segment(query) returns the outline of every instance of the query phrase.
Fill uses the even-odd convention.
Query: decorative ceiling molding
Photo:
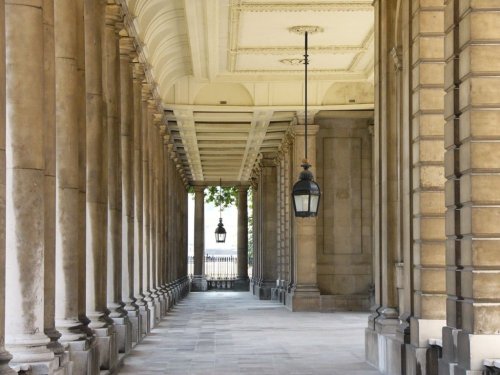
[[[325,31],[323,30],[325,29],[319,26],[307,25],[301,25],[297,26],[293,26],[288,28],[289,31],[296,34],[303,35],[307,32],[308,34],[312,34]]]
[[[273,115],[273,111],[268,110],[266,111],[255,111],[251,124],[251,129],[248,136],[242,163],[237,180],[248,180],[256,159],[266,135],[268,127]]]
[[[372,26],[372,28],[363,42],[361,47],[362,51],[360,52],[355,56],[348,69],[348,71],[354,71],[365,53],[367,53],[374,42],[374,29]]]
[[[248,54],[265,55],[304,54],[304,46],[296,46],[292,47],[282,46],[274,46],[272,47],[241,47],[234,50],[230,50],[229,53],[234,54]],[[357,52],[365,52],[370,47],[364,44],[362,45],[347,45],[337,46],[333,45],[327,46],[317,46],[309,47],[308,49],[311,54],[341,54]]]
[[[174,110],[174,113],[181,137],[185,152],[187,161],[193,177],[196,180],[203,180],[203,175],[202,166],[200,158],[200,153],[198,147],[198,142],[196,134],[195,121],[194,122],[193,111],[187,110]]]
[[[233,3],[232,7],[234,7],[236,11],[253,12],[286,12],[327,11],[373,11],[372,1],[363,1],[353,2],[343,1],[324,3],[315,3],[311,1],[305,1],[301,3],[294,3],[290,2],[286,3],[269,3],[251,2]]]

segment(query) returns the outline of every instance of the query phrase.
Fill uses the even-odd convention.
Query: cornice
[[[312,1],[306,1],[299,3],[257,3],[247,2],[231,5],[235,10],[243,12],[304,12],[313,11],[318,12],[341,11],[349,12],[362,11],[373,11],[373,6],[371,1],[355,2],[349,2],[343,1],[339,2],[319,3],[315,3]]]

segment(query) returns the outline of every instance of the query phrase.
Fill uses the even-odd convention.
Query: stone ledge
[[[362,294],[358,295],[320,295],[320,312],[345,311],[369,311],[370,307],[370,298],[369,294]]]

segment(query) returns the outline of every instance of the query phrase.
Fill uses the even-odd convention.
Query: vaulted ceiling
[[[373,76],[374,50],[373,9],[371,0],[351,1],[301,0],[126,0],[128,11],[133,19],[133,23],[165,109],[171,131],[188,177],[193,182],[215,183],[221,178],[225,181],[247,181],[260,152],[277,151],[285,134],[304,105],[304,37],[293,28],[300,26],[315,26],[318,31],[309,36],[310,73],[308,81],[309,109],[314,112],[329,110],[366,109],[373,107]]]

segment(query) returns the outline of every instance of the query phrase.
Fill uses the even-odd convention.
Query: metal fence
[[[231,256],[216,256],[206,255],[204,260],[205,264],[205,275],[208,280],[232,280],[236,279],[237,275],[237,257]],[[189,255],[188,260],[188,272],[191,277],[194,273],[194,257]]]

